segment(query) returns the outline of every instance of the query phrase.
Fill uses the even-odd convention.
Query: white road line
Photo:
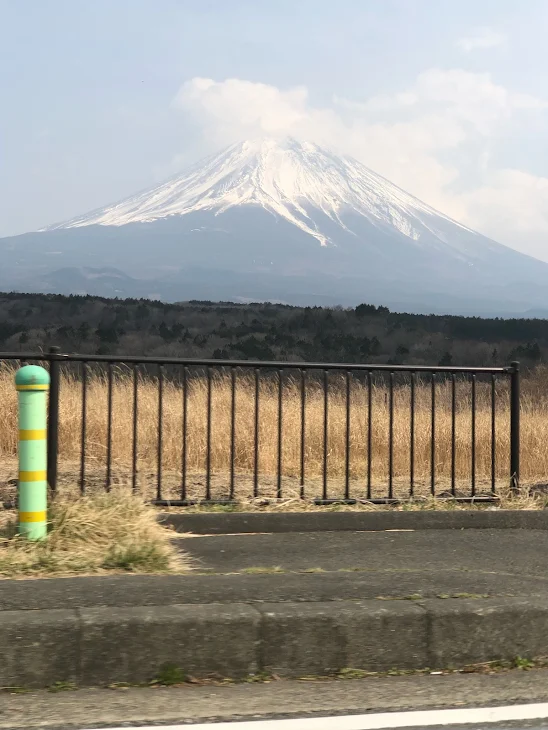
[[[548,702],[535,704],[524,704],[513,706],[402,712],[293,719],[225,722],[217,723],[134,727],[130,730],[381,730],[395,728],[420,727],[452,725],[478,725],[516,721],[548,719]],[[127,726],[123,728],[111,728],[108,730],[128,730]]]

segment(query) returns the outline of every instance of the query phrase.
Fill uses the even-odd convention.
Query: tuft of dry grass
[[[13,512],[0,512],[0,578],[35,577],[47,577],[72,574],[88,574],[110,572],[155,573],[182,572],[189,569],[189,562],[177,552],[172,544],[170,531],[160,525],[157,520],[157,512],[140,498],[110,494],[101,494],[76,500],[58,499],[53,502],[48,513],[49,531],[45,541],[31,542],[16,535],[16,517]]]
[[[370,468],[373,498],[387,497],[390,444],[389,392],[386,379],[374,379],[369,410],[367,385],[362,377],[350,377],[348,433],[347,438],[346,379],[337,373],[329,374],[327,441],[324,437],[325,401],[320,381],[309,377],[305,390],[304,455],[301,451],[302,410],[300,381],[290,374],[283,377],[282,422],[280,427],[277,374],[262,376],[259,389],[258,442],[255,438],[255,385],[253,373],[239,371],[235,378],[234,452],[231,439],[231,378],[221,370],[213,374],[211,384],[211,431],[207,434],[208,380],[194,373],[186,387],[187,421],[185,454],[187,498],[197,499],[205,497],[207,452],[211,466],[210,495],[214,500],[228,498],[232,452],[234,468],[234,498],[245,501],[254,497],[255,446],[258,454],[257,497],[277,497],[278,429],[282,432],[281,463],[282,497],[299,498],[302,487],[307,498],[321,497],[325,456],[329,499],[344,496],[348,445],[349,489],[351,497],[365,499]],[[158,442],[159,400],[156,374],[138,376],[137,441],[133,442],[133,375],[122,367],[114,369],[112,395],[111,454],[113,487],[120,490],[131,483],[134,444],[137,456],[137,486],[147,499],[155,496],[161,465],[163,498],[180,498],[182,480],[184,391],[177,375],[166,374],[163,384],[162,443]],[[76,372],[63,372],[60,403],[60,478],[62,491],[78,483],[80,454],[86,455],[85,484],[89,492],[104,485],[108,449],[108,383],[105,372],[91,365],[87,380],[85,443],[82,447],[82,381]],[[418,379],[415,392],[414,465],[415,497],[429,496],[433,438],[436,494],[449,492],[452,473],[452,393],[450,381],[438,382],[435,391],[436,417],[432,428],[432,391],[430,383]],[[495,439],[492,435],[493,416],[491,382],[478,378],[476,393],[475,446],[475,473],[477,494],[491,490],[491,458],[495,455],[495,489],[503,496],[509,487],[510,415],[508,379],[503,377],[495,382]],[[548,486],[548,369],[540,368],[522,382],[521,421],[521,484]],[[408,495],[411,456],[410,385],[396,375],[394,388],[393,449],[393,496]],[[473,450],[470,382],[458,379],[455,386],[455,479],[458,496],[470,495]],[[16,478],[17,423],[16,394],[13,385],[14,369],[0,364],[0,485],[7,485]],[[371,422],[371,456],[368,452],[367,433]]]

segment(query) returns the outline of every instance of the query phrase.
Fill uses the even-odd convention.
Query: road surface
[[[345,715],[275,720],[241,721],[200,724],[163,726],[164,730],[184,730],[190,727],[196,730],[389,730],[397,728],[444,728],[448,730],[504,730],[512,728],[528,728],[528,730],[546,730],[548,717],[548,703],[467,709],[450,709],[388,713],[370,713],[363,715]],[[159,726],[140,726],[134,730],[153,730]],[[126,725],[112,730],[128,730]]]
[[[376,728],[411,727],[452,727],[456,720],[468,722],[467,730],[513,728],[548,730],[548,669],[518,670],[490,675],[478,674],[423,675],[366,678],[362,679],[308,681],[282,680],[273,682],[230,685],[189,685],[175,687],[112,689],[84,689],[57,692],[39,691],[15,695],[5,691],[0,694],[0,730],[34,730],[39,727],[54,730],[157,726],[172,727],[179,725],[202,730],[327,730],[372,730]],[[444,707],[469,714],[457,716],[440,712]],[[479,715],[479,708],[495,708]],[[292,718],[293,725],[281,723]],[[408,714],[418,710],[422,714]],[[436,724],[427,724],[428,719]]]

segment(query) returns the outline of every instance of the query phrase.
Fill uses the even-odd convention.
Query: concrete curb
[[[151,680],[165,663],[172,663],[192,675],[202,676],[214,673],[235,678],[263,671],[286,676],[323,675],[348,667],[377,671],[396,669],[442,668],[520,656],[531,658],[548,654],[548,608],[542,599],[461,599],[410,601],[350,601],[302,603],[178,605],[149,607],[8,611],[0,611],[0,686],[39,688],[58,682],[73,682],[79,686],[96,686],[119,682],[142,683]]]
[[[158,519],[179,533],[215,534],[309,532],[334,531],[377,531],[410,529],[415,530],[440,529],[548,529],[548,511],[492,510],[424,511],[323,512],[267,513],[254,512],[214,513],[162,513]]]

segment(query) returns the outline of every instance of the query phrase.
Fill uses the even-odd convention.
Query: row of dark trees
[[[485,319],[474,317],[419,315],[390,312],[386,307],[362,304],[353,309],[290,306],[274,304],[245,304],[196,302],[169,304],[157,301],[130,299],[120,300],[89,296],[73,296],[0,293],[0,351],[37,351],[55,343],[65,351],[100,354],[125,354],[232,359],[284,360],[333,362],[485,366],[505,364],[516,358],[528,366],[548,361],[548,319]]]

